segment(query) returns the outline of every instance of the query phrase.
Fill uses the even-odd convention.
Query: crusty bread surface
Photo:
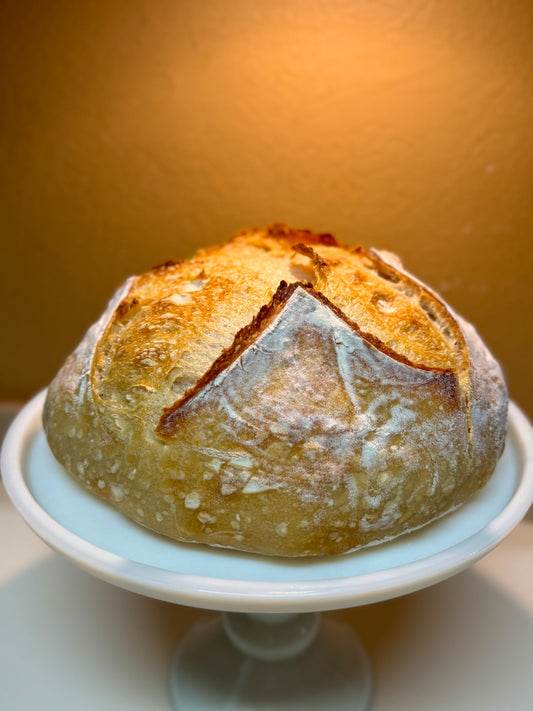
[[[341,244],[331,236],[275,225],[266,229],[241,232],[223,244],[201,250],[191,260],[165,263],[125,282],[50,385],[42,419],[53,455],[81,484],[136,522],[178,541],[210,544],[267,555],[294,556],[334,555],[391,539],[430,523],[465,502],[492,474],[504,445],[507,417],[507,393],[501,370],[473,328],[451,310],[440,297],[405,270],[395,255]]]

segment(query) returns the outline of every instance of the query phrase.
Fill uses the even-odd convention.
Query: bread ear
[[[380,352],[392,360],[409,366],[409,378],[415,378],[418,371],[432,371],[437,377],[446,373],[453,379],[451,369],[435,368],[415,363],[390,348],[374,335],[363,331],[321,293],[315,290],[311,283],[299,282],[287,283],[282,281],[269,304],[263,306],[251,322],[237,333],[231,346],[223,351],[204,375],[170,407],[164,409],[155,433],[164,438],[172,436],[172,431],[180,410],[187,403],[213,384],[217,387],[237,364],[239,372],[245,369],[243,363],[250,359],[245,354],[248,349],[255,353],[265,351],[275,359],[282,357],[279,348],[290,340],[297,340],[299,331],[315,328],[317,343],[334,339],[342,323],[346,325],[345,333],[353,333],[353,352],[364,351],[364,343],[368,352]],[[364,373],[370,368],[384,369],[384,364],[371,363],[377,359],[368,356],[360,361],[361,372],[356,377],[375,381],[376,373]],[[345,379],[345,388],[351,388],[351,380],[356,374],[352,372]],[[389,377],[402,380],[402,368]],[[300,356],[302,364],[309,361],[302,352]],[[255,366],[254,370],[261,372],[264,368]],[[328,363],[328,368],[335,368],[334,363]],[[380,377],[384,377],[384,371],[380,369]],[[240,386],[235,384],[235,391],[240,390]],[[275,344],[279,332],[279,345]]]

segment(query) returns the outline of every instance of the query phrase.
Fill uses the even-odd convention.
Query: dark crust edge
[[[282,310],[285,305],[297,288],[301,288],[328,308],[365,341],[386,355],[397,361],[415,369],[443,374],[453,374],[453,369],[426,366],[422,364],[416,364],[390,348],[377,337],[362,330],[355,322],[351,320],[323,294],[315,289],[309,282],[300,281],[289,284],[282,280],[269,303],[262,306],[257,314],[250,323],[238,331],[231,346],[223,351],[199,380],[190,388],[172,406],[163,409],[163,413],[155,430],[156,435],[163,438],[169,438],[173,435],[175,415],[181,408],[240,357],[260,336],[265,329]]]
[[[243,230],[236,233],[229,241],[245,236],[250,236],[256,233],[261,234],[261,236],[274,238],[291,246],[299,242],[303,242],[307,244],[321,244],[327,246],[333,246],[347,249],[347,245],[337,240],[337,238],[329,233],[316,233],[307,229],[293,228],[284,222],[270,224],[265,228],[256,228],[249,230]]]

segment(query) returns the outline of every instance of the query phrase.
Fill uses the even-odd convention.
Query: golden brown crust
[[[278,225],[240,233],[221,245],[201,250],[189,261],[164,263],[125,284],[50,386],[43,416],[49,444],[56,457],[82,484],[134,520],[177,540],[201,542],[272,555],[331,555],[394,537],[428,523],[459,505],[488,479],[502,450],[506,424],[507,395],[501,372],[473,329],[454,314],[437,295],[402,269],[396,258],[359,247],[349,249],[330,236]]]

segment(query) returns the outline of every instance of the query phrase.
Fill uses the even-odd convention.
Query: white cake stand
[[[225,612],[218,620],[195,625],[175,653],[170,675],[171,698],[175,709],[182,711],[257,709],[356,711],[369,708],[371,693],[371,670],[363,647],[351,630],[330,620],[319,620],[319,612],[381,601],[424,588],[461,571],[489,552],[519,523],[533,501],[533,429],[515,404],[510,405],[510,426],[504,453],[490,482],[467,504],[435,523],[394,541],[333,558],[294,560],[269,558],[195,545],[178,544],[136,525],[78,485],[55,460],[47,445],[41,423],[44,391],[29,402],[14,421],[3,444],[1,464],[4,484],[13,503],[32,529],[52,548],[97,577],[134,592],[167,601]]]

